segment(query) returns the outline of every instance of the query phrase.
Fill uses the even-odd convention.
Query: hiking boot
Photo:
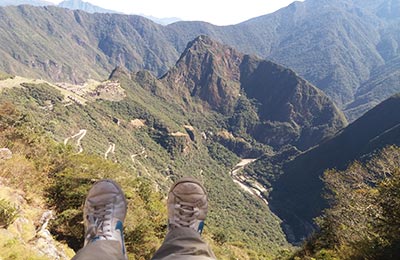
[[[127,210],[127,203],[123,192],[119,186],[113,180],[100,180],[93,185],[88,194],[85,201],[84,210],[85,240],[84,245],[100,240],[111,240],[120,241],[123,255],[127,258],[125,249],[123,233],[123,225]]]
[[[169,224],[168,226],[169,230],[179,227],[184,227],[191,228],[201,234],[204,226],[204,221],[206,217],[208,209],[207,195],[204,187],[200,182],[190,177],[179,179],[171,188],[168,197],[167,205],[168,207],[168,220]]]

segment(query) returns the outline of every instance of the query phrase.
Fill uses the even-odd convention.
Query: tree
[[[307,260],[307,256],[321,256],[321,252],[328,253],[329,256],[335,255],[342,259],[400,259],[400,235],[400,148],[393,146],[384,149],[371,158],[366,162],[354,162],[345,171],[327,170],[322,177],[326,187],[326,197],[331,204],[316,221],[320,229],[306,244],[303,250],[296,256],[304,256]]]

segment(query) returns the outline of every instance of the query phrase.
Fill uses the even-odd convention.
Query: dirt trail
[[[142,147],[142,151],[139,153],[131,155],[132,162],[135,162],[135,157],[145,154],[145,149],[146,148]],[[145,155],[145,159],[147,156],[148,155]]]
[[[256,161],[258,159],[251,159],[247,158],[249,159],[243,159],[231,170],[230,175],[235,183],[236,183],[245,191],[260,198],[267,206],[268,202],[262,194],[262,193],[266,191],[266,190],[262,185],[252,178],[248,177],[244,175],[239,175],[238,173],[247,165]],[[251,186],[248,182],[249,180],[252,184]]]
[[[73,139],[79,136],[79,138],[77,140],[76,144],[79,149],[78,154],[83,152],[83,147],[81,145],[81,141],[85,136],[87,132],[87,130],[85,129],[81,129],[78,133],[72,136],[68,137],[64,140],[64,145],[68,145],[67,144],[70,139]]]
[[[110,145],[107,151],[105,152],[104,157],[106,159],[108,158],[108,154],[111,152],[113,154],[115,154],[115,144],[110,142]]]
[[[142,168],[144,169],[144,173],[146,173],[146,175],[151,176],[151,175],[148,171],[139,160],[135,159],[138,156],[142,156],[143,154],[144,158],[148,158],[147,157],[146,151],[144,147],[142,147],[142,151],[139,153],[133,154],[131,155],[131,159],[133,163],[138,165]]]

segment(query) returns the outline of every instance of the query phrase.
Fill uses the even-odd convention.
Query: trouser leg
[[[199,233],[194,230],[190,228],[175,228],[169,231],[162,245],[152,258],[152,260],[216,260],[215,256],[208,244],[202,240]]]
[[[121,245],[119,241],[107,240],[97,240],[99,241],[92,242],[88,244],[83,248],[71,259],[74,260],[125,260],[124,255],[123,257]]]

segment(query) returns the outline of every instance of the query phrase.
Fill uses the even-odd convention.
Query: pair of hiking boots
[[[114,240],[120,242],[124,253],[126,255],[124,243],[123,230],[123,225],[127,211],[127,202],[124,193],[118,184],[111,180],[102,180],[95,183],[89,192],[85,201],[84,208],[85,245],[98,240]],[[167,201],[168,213],[168,229],[171,230],[175,228],[190,228],[195,230],[201,234],[207,213],[208,207],[207,197],[205,189],[200,182],[190,177],[186,177],[179,180],[172,186],[169,192]]]

